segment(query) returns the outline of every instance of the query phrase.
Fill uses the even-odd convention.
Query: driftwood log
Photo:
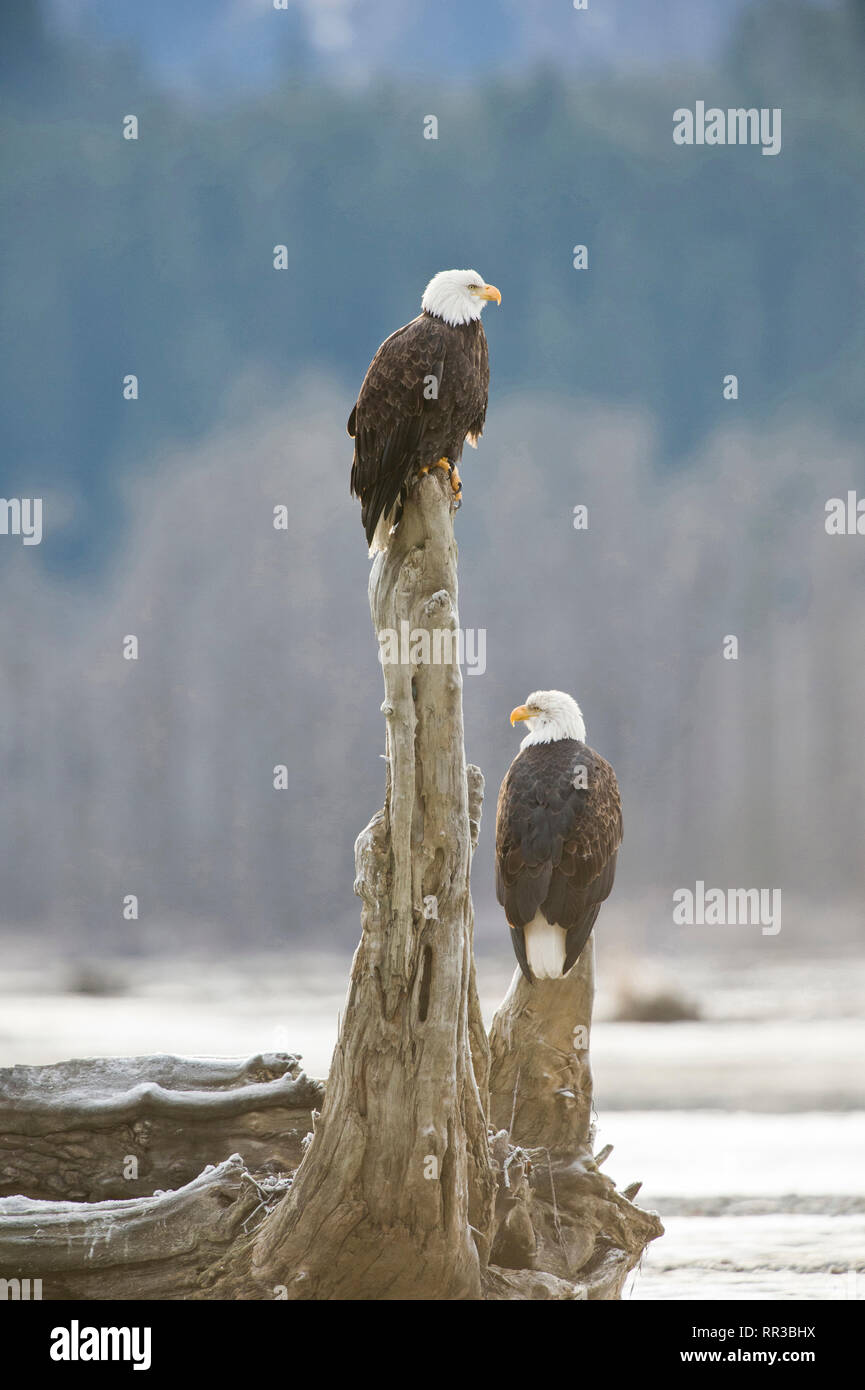
[[[0,1073],[0,1196],[26,1194],[30,1197],[88,1202],[152,1195],[156,1189],[179,1188],[192,1181],[217,1156],[242,1151],[250,1169],[264,1176],[288,1175],[299,1166],[305,1137],[312,1129],[312,1112],[321,1106],[325,1087],[301,1072],[298,1057],[271,1053],[240,1062],[226,1059],[184,1059],[170,1056],[72,1061],[45,1067],[18,1067]]]
[[[626,1275],[661,1228],[657,1217],[632,1203],[638,1184],[620,1194],[592,1155],[592,1094],[588,1047],[593,987],[591,949],[565,980],[527,985],[518,972],[486,1038],[476,990],[469,874],[481,818],[484,778],[464,760],[461,675],[457,659],[457,565],[449,485],[437,472],[419,482],[388,550],[374,560],[369,601],[376,634],[410,632],[410,652],[385,663],[386,804],[357,839],[355,888],[362,901],[362,937],[353,961],[346,1006],[326,1088],[302,1074],[297,1057],[278,1054],[240,1062],[159,1058],[66,1063],[47,1068],[15,1068],[0,1077],[0,1185],[0,1273],[13,1297],[38,1278],[43,1299],[607,1299],[619,1297]]]

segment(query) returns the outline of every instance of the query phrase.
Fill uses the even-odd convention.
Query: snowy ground
[[[664,1217],[666,1235],[652,1246],[626,1288],[625,1297],[643,1301],[662,1300],[808,1300],[865,1299],[865,1215],[825,1217],[782,1212],[766,1217]]]
[[[627,1296],[639,1299],[829,1299],[865,1297],[865,1112],[770,1114],[697,1110],[693,1111],[610,1112],[600,1117],[598,1140],[615,1146],[605,1168],[621,1187],[639,1177],[644,1185],[637,1201],[662,1213],[666,1235],[650,1247],[640,1269],[631,1279]]]
[[[667,1228],[629,1283],[627,1296],[637,1299],[865,1299],[865,1022],[862,1017],[865,965],[845,960],[776,964],[676,963],[676,986],[697,1004],[703,1021],[666,1024],[615,1023],[614,968],[604,969],[592,1044],[599,1145],[614,1144],[604,1169],[622,1186],[641,1178],[640,1203],[658,1209]],[[266,959],[174,962],[126,961],[94,968],[54,964],[7,950],[0,968],[0,1065],[51,1062],[72,1056],[132,1055],[157,1051],[193,1054],[243,1055],[276,1050],[300,1051],[310,1074],[326,1076],[350,964],[345,956]],[[485,1015],[490,1018],[510,979],[510,963],[480,961],[479,980]],[[652,964],[644,972],[667,984],[663,965]]]

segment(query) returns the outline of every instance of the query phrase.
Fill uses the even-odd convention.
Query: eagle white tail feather
[[[369,550],[369,557],[373,558],[376,554],[387,549],[391,530],[393,525],[393,512],[387,516],[382,516],[377,524]]]
[[[527,924],[524,929],[527,963],[536,979],[557,978],[561,977],[566,955],[566,934],[563,928],[549,923],[542,914],[538,913],[531,923]]]

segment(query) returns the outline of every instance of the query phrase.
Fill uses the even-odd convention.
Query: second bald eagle
[[[622,830],[621,802],[613,767],[585,744],[585,728],[580,708],[573,698],[560,691],[539,691],[511,713],[511,723],[525,721],[529,731],[502,784],[498,801],[496,827],[496,885],[498,901],[504,908],[520,969],[528,980],[562,977],[576,963],[587,941],[602,904],[612,889]]]
[[[502,302],[500,292],[473,270],[448,270],[436,274],[424,290],[421,314],[390,336],[376,352],[346,426],[355,443],[350,492],[361,500],[362,520],[371,555],[386,548],[389,532],[399,521],[409,487],[417,475],[437,466],[448,470],[456,497],[461,487],[457,468],[466,440],[474,446],[482,432],[486,414],[489,379],[488,348],[480,316],[486,301]]]

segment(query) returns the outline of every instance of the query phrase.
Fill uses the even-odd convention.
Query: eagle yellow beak
[[[498,288],[490,284],[486,284],[478,293],[478,297],[484,300],[493,301],[500,305],[501,303],[501,294]]]
[[[510,716],[510,720],[512,727],[517,722],[526,720],[531,717],[529,709],[526,705],[521,705],[512,710]]]

